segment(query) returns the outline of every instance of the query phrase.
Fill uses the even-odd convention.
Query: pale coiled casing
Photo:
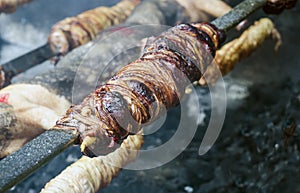
[[[57,54],[65,54],[72,49],[86,43],[91,40],[104,29],[110,26],[118,24],[124,21],[130,15],[132,11],[139,2],[139,0],[124,0],[112,7],[100,7],[90,10],[84,12],[74,17],[69,17],[57,23],[52,27],[51,32],[48,38],[48,42],[50,45],[53,52]]]

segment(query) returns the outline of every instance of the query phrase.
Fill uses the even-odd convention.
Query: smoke
[[[9,15],[0,15],[0,38],[6,43],[1,45],[0,60],[1,63],[8,61],[25,53],[45,43],[47,36],[46,32],[44,32],[36,28],[29,23],[25,22],[14,22]]]

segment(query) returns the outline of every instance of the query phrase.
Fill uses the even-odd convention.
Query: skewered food
[[[1,12],[6,13],[11,13],[15,11],[17,7],[29,2],[33,0],[0,0],[0,14]]]
[[[256,22],[241,34],[242,35],[226,44],[222,48],[216,52],[215,60],[216,66],[212,65],[208,68],[204,76],[200,80],[200,85],[204,85],[208,82],[213,83],[217,81],[220,77],[218,77],[220,74],[215,71],[221,71],[222,75],[228,74],[234,67],[238,62],[247,57],[252,53],[258,48],[260,47],[263,42],[271,37],[277,41],[274,49],[277,52],[281,44],[281,37],[279,33],[276,29],[273,23],[269,18],[263,18]]]
[[[93,86],[96,81],[103,82],[116,73],[120,66],[135,60],[140,55],[140,48],[134,49],[126,49],[126,45],[130,44],[130,41],[140,42],[141,38],[140,31],[134,28],[129,27],[133,25],[154,23],[164,25],[174,25],[174,17],[182,8],[176,1],[170,0],[166,1],[156,0],[143,1],[133,12],[133,13],[124,24],[119,25],[114,28],[119,30],[119,36],[114,38],[109,41],[101,41],[97,38],[90,44],[86,44],[72,51],[57,64],[56,68],[42,74],[36,75],[33,79],[21,82],[23,84],[14,84],[7,87],[0,91],[3,106],[1,115],[0,120],[3,124],[0,130],[3,135],[0,135],[1,140],[0,149],[0,158],[4,157],[19,149],[25,143],[32,139],[39,134],[50,128],[54,125],[56,120],[69,108],[71,99],[81,101],[83,97],[87,95],[82,89],[82,87],[87,88]],[[96,52],[102,53],[92,57],[91,59],[103,62],[99,66],[99,71],[106,69],[105,73],[102,73],[99,81],[93,77],[98,77],[99,73],[94,66],[86,66],[83,71],[78,72],[77,70],[86,53],[94,46],[98,48]],[[72,87],[81,85],[74,85],[74,79],[83,76],[84,80],[80,93],[76,93],[76,98],[72,93]],[[121,57],[114,57],[115,56],[113,51],[116,47],[121,50],[126,50]],[[107,66],[106,60],[113,57],[113,65]],[[122,34],[130,30],[131,34],[125,39]],[[101,34],[107,35],[113,32],[108,31]],[[11,101],[11,97],[19,99],[14,102]],[[60,111],[55,110],[60,104]],[[38,115],[35,114],[40,106]],[[40,103],[44,101],[50,105]],[[160,33],[155,29],[156,34]]]
[[[163,108],[169,109],[169,108],[177,105],[184,92],[186,86],[199,79],[211,61],[217,48],[224,39],[224,33],[208,23],[201,23],[199,24],[184,24],[178,25],[163,33],[152,41],[151,45],[146,46],[143,56],[134,62],[124,67],[112,78],[105,84],[86,97],[81,104],[71,107],[67,112],[65,116],[58,120],[54,128],[61,129],[70,129],[75,130],[80,133],[81,150],[87,155],[92,156],[108,153],[115,150],[122,141],[130,134],[134,134],[138,132],[143,124],[156,119],[160,115]]]
[[[39,85],[27,84],[18,84],[3,88],[0,92],[1,115],[0,118],[1,122],[0,133],[0,137],[1,141],[0,146],[0,158],[7,156],[17,150],[30,140],[37,136],[46,129],[50,128],[64,111],[70,106],[70,102],[63,97],[58,96],[47,89]]]
[[[143,139],[142,135],[134,135],[128,137],[123,143],[119,149],[112,153],[106,156],[102,156],[91,158],[84,156],[67,168],[60,174],[49,182],[46,185],[42,190],[41,193],[61,193],[65,192],[70,193],[81,193],[86,192],[93,193],[102,188],[108,185],[111,181],[113,177],[117,175],[123,166],[135,160],[138,155],[138,151],[141,147],[143,143]]]
[[[104,29],[110,26],[115,25],[124,21],[131,13],[134,8],[139,2],[139,0],[124,0],[114,6],[109,8],[107,7],[100,7],[90,10],[84,12],[74,17],[69,17],[59,22],[53,26],[50,34],[48,38],[48,41],[54,53],[61,54],[66,54],[70,50],[81,45],[86,43],[91,40],[95,38],[96,35]]]

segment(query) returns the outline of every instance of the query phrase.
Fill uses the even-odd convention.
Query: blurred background
[[[238,64],[232,72],[224,78],[227,94],[227,110],[225,122],[221,133],[216,143],[208,153],[202,156],[198,156],[198,150],[210,117],[210,97],[208,88],[196,88],[201,105],[199,113],[203,119],[193,140],[189,147],[174,160],[166,165],[149,170],[137,171],[123,170],[103,192],[190,192],[204,193],[215,192],[258,192],[267,193],[300,192],[299,180],[300,176],[300,68],[300,34],[300,7],[299,3],[294,9],[285,11],[280,16],[269,16],[274,22],[282,37],[283,43],[278,52],[274,52],[274,41],[267,41],[252,55]],[[0,63],[6,62],[35,48],[46,43],[51,26],[60,20],[68,16],[72,16],[88,9],[103,5],[108,6],[115,4],[119,1],[93,0],[88,1],[72,0],[58,0],[50,2],[45,0],[36,0],[19,8],[12,14],[0,14]],[[48,181],[81,156],[78,147],[71,147],[28,178],[11,189],[9,193],[38,193]],[[181,109],[177,108],[170,111],[162,127],[154,133],[145,137],[144,149],[162,144],[170,138],[176,130]],[[50,62],[46,62],[22,74],[13,81],[31,77],[35,74],[55,67]],[[289,138],[287,147],[285,143],[286,131],[292,123],[296,123],[296,130]],[[266,16],[261,10],[249,18],[249,22],[261,17]],[[193,106],[192,101],[196,99],[187,98],[187,105]],[[233,6],[239,2],[235,0],[227,2]],[[229,33],[229,39],[236,35],[236,31]]]

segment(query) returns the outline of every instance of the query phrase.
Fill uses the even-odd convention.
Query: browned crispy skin
[[[266,4],[263,8],[264,11],[268,14],[279,14],[285,9],[290,9],[294,7],[296,5],[297,1],[298,0],[268,0]]]
[[[134,62],[124,67],[112,78],[105,84],[86,97],[81,104],[71,107],[65,116],[58,121],[55,128],[64,129],[76,129],[80,134],[80,141],[83,145],[82,149],[84,153],[91,156],[109,153],[117,148],[117,144],[122,142],[129,134],[133,134],[139,131],[142,124],[148,123],[156,119],[164,108],[168,109],[177,105],[184,92],[186,86],[199,79],[210,63],[216,49],[224,38],[223,33],[208,23],[203,23],[199,24],[184,24],[178,25],[163,33],[152,41],[145,49],[143,56]]]

